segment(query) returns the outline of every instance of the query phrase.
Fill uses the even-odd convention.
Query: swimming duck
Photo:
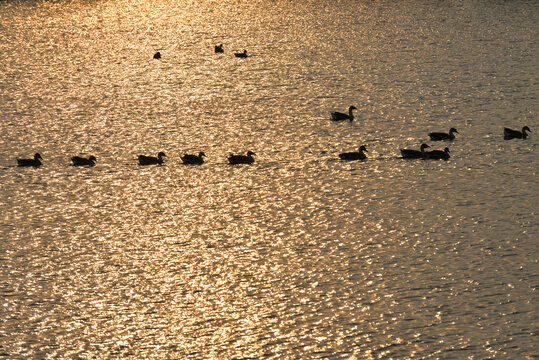
[[[437,132],[432,132],[428,134],[431,140],[434,141],[448,140],[451,141],[455,139],[454,133],[458,133],[458,131],[454,128],[450,128],[449,133]]]
[[[253,152],[248,150],[247,155],[235,155],[231,154],[228,158],[229,164],[233,165],[238,164],[252,164],[254,161],[253,155],[257,155]]]
[[[221,45],[215,45],[214,48],[215,53],[224,53],[223,44],[219,44]]]
[[[531,131],[527,125],[522,128],[522,132],[521,132],[517,130],[513,130],[508,128],[504,128],[504,140],[508,140],[516,138],[526,139],[528,135],[525,131],[531,132]]]
[[[161,55],[159,51],[155,53],[153,57],[155,59],[160,59],[161,57]]]
[[[419,151],[418,150],[406,149],[400,149],[403,158],[406,159],[412,159],[425,158],[426,154],[425,152],[425,148],[431,147],[430,146],[426,144],[422,144]]]
[[[206,156],[204,152],[200,152],[199,155],[185,154],[184,155],[181,159],[184,164],[197,165],[201,164],[204,162],[203,157],[205,157]]]
[[[163,164],[163,157],[165,157],[166,156],[164,152],[159,152],[157,157],[155,157],[140,155],[138,157],[139,165],[144,165],[159,164],[159,165]]]
[[[337,111],[331,113],[331,120],[334,121],[341,121],[346,120],[353,121],[354,118],[353,111],[357,109],[355,106],[350,106],[349,108],[349,112],[348,114],[339,112],[335,112]]]
[[[340,159],[343,160],[363,160],[367,159],[367,157],[364,153],[364,152],[368,152],[365,147],[364,145],[360,146],[358,152],[348,152],[339,154]]]
[[[448,160],[450,157],[449,153],[449,149],[447,146],[443,151],[439,150],[435,150],[426,152],[426,156],[425,157],[426,159],[443,160]]]
[[[42,165],[40,159],[43,160],[40,154],[38,153],[36,153],[33,159],[17,159],[18,166],[22,167],[26,167],[31,166],[37,167],[41,165]]]
[[[247,52],[247,50],[245,50],[241,53],[234,53],[235,57],[240,58],[246,58],[248,57]]]
[[[92,155],[87,158],[77,156],[71,157],[72,163],[73,161],[73,166],[83,166],[87,165],[90,166],[94,166],[96,161],[96,157]]]

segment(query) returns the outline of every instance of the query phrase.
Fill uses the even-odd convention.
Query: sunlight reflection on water
[[[323,358],[448,358],[535,357],[535,292],[537,222],[536,135],[525,141],[501,141],[501,128],[525,123],[536,130],[537,95],[537,11],[527,2],[491,5],[467,2],[437,4],[408,3],[252,2],[109,2],[75,3],[0,3],[0,49],[8,60],[0,63],[0,133],[0,212],[2,301],[0,337],[0,353],[7,358]],[[460,129],[448,162],[400,160],[398,148],[418,148],[429,131],[447,131],[452,125]],[[340,162],[337,155],[365,144],[370,153],[366,162]],[[329,111],[344,111],[353,103],[359,108],[354,123],[330,123]],[[229,166],[227,155],[251,150],[257,154],[253,166]],[[15,159],[38,151],[45,163],[40,169],[15,167]],[[168,153],[164,166],[139,167],[138,154],[156,155],[160,150]],[[69,156],[96,154],[98,162],[94,168],[69,167]],[[181,166],[179,156],[200,151],[208,155],[205,165]],[[246,48],[253,57],[236,59],[231,53]],[[213,44],[225,43],[225,54],[213,54]],[[428,142],[435,149],[448,145]],[[159,48],[161,60],[152,59]]]

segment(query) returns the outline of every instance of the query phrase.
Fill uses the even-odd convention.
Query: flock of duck
[[[400,149],[401,154],[403,159],[448,160],[450,157],[449,153],[450,151],[448,147],[445,147],[444,150],[439,150],[425,151],[426,148],[430,148],[430,145],[422,143],[419,150],[409,149]],[[526,139],[528,135],[527,132],[531,132],[528,126],[524,126],[521,131],[515,130],[504,127],[504,140],[519,139]],[[451,127],[448,133],[440,132],[432,132],[428,134],[431,141],[451,141],[455,139],[455,133],[458,133],[457,129]],[[348,113],[336,112],[331,112],[331,121],[354,121],[354,116],[353,111],[358,109],[354,106],[349,106]],[[364,146],[360,146],[358,152],[351,152],[339,154],[339,157],[343,160],[364,160],[368,157],[363,152],[368,152]]]
[[[234,56],[238,58],[246,58],[248,57],[247,50],[244,49],[242,52],[238,52],[234,53]],[[214,52],[217,53],[224,53],[224,51],[223,44],[219,44],[214,46]],[[156,59],[161,59],[162,56],[159,50],[154,54],[153,58]]]
[[[401,154],[403,159],[420,159],[447,160],[450,158],[448,146],[443,150],[438,150],[426,151],[430,146],[422,143],[419,150],[411,149],[400,149]],[[229,164],[233,165],[254,163],[254,152],[248,151],[246,155],[238,154],[230,154],[228,158]],[[139,165],[162,165],[166,156],[165,152],[158,152],[157,157],[142,155],[137,156]],[[367,160],[366,152],[368,152],[365,146],[361,145],[357,152],[346,152],[338,154],[341,160]],[[457,129],[451,127],[448,133],[440,132],[432,132],[428,134],[431,141],[451,141],[455,139],[455,133],[458,133]],[[524,126],[521,131],[504,128],[504,139],[508,140],[513,139],[526,139],[528,135],[527,132],[531,132],[528,126]],[[205,152],[201,152],[197,155],[191,154],[185,154],[180,157],[183,163],[187,165],[197,165],[204,164]],[[338,111],[331,112],[331,121],[354,121],[354,116],[353,111],[358,109],[354,106],[349,106],[348,113],[336,112]],[[17,159],[18,166],[23,167],[40,167],[43,159],[39,153],[36,153],[33,159]],[[78,156],[70,157],[74,166],[94,166],[97,160],[93,155],[87,158]],[[214,53],[224,53],[223,44],[214,45]],[[242,58],[248,58],[247,49],[239,53],[234,53],[235,57]],[[153,59],[160,59],[161,55],[159,51],[153,55]]]
[[[419,150],[411,149],[400,149],[401,154],[403,159],[447,160],[450,158],[448,146],[443,150],[439,150],[425,151],[431,146],[422,143]],[[246,155],[240,154],[231,154],[227,157],[229,165],[250,164],[254,163],[254,152],[248,151]],[[159,152],[156,157],[143,155],[138,155],[138,162],[140,166],[149,165],[162,165],[166,156],[165,152]],[[531,132],[528,126],[524,126],[521,131],[504,128],[504,140],[519,139],[526,139],[528,136],[527,132]],[[341,160],[366,160],[367,156],[364,152],[368,152],[365,146],[361,145],[357,152],[346,152],[338,154]],[[429,138],[433,141],[451,141],[455,139],[455,133],[458,133],[457,129],[451,127],[448,133],[440,132],[432,132],[428,134]],[[204,152],[199,152],[199,155],[189,154],[185,154],[180,157],[183,164],[190,165],[202,165],[206,156]],[[33,159],[17,159],[18,166],[23,167],[40,167],[43,159],[39,153],[36,153]],[[94,166],[97,160],[93,155],[87,158],[78,156],[71,157],[73,166]],[[331,121],[337,121],[347,120],[351,121],[354,119],[352,111],[357,108],[350,106],[348,114],[336,112],[331,112]]]
[[[255,161],[253,155],[257,155],[253,152],[249,150],[246,155],[240,154],[229,154],[228,161],[230,165],[247,164],[251,164]],[[138,157],[138,162],[140,166],[149,165],[162,165],[166,156],[165,152],[159,152],[156,157],[152,156],[140,155]],[[186,154],[180,157],[183,163],[187,165],[198,165],[203,164],[205,155],[204,152],[200,152],[198,155]],[[27,159],[16,159],[19,167],[38,167],[42,165],[41,159],[42,161],[43,159],[39,153],[36,153],[33,158]],[[71,157],[72,165],[75,166],[94,166],[97,160],[95,156],[92,155],[87,158],[78,156]]]

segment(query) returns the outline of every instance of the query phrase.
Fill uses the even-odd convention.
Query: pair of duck
[[[217,53],[224,53],[223,44],[219,44],[214,46],[214,52]],[[234,53],[235,57],[240,58],[246,58],[248,57],[247,50],[243,50],[243,52],[238,53]]]
[[[336,112],[338,111],[331,112],[331,121],[353,121],[355,117],[352,111],[358,109],[354,106],[350,106],[348,112],[349,113]],[[439,132],[435,132],[429,133],[430,139],[434,141],[445,140],[454,140],[455,138],[454,133],[459,133],[455,128],[451,128],[448,133]]]
[[[229,164],[233,165],[240,164],[252,164],[254,161],[253,155],[257,155],[253,152],[249,150],[246,155],[237,155],[231,154],[228,158]],[[161,165],[164,161],[163,158],[167,155],[163,152],[159,152],[157,157],[148,156],[140,155],[138,157],[139,165],[148,165],[157,164]],[[182,156],[180,158],[184,164],[189,165],[199,165],[204,163],[204,157],[207,157],[204,152],[201,152],[197,155],[189,154],[185,154]]]
[[[401,154],[404,159],[425,159],[444,160],[448,160],[450,157],[449,153],[449,149],[447,146],[442,152],[441,150],[425,151],[425,149],[431,147],[426,144],[422,144],[419,151],[410,149],[400,149]]]
[[[350,106],[348,112],[349,113],[336,112],[338,111],[331,112],[331,121],[353,121],[355,117],[353,111],[358,109],[354,106]],[[451,128],[448,133],[438,132],[433,132],[428,134],[431,140],[436,141],[447,140],[451,140],[451,141],[455,139],[454,133],[459,133],[455,128]]]
[[[424,150],[430,146],[426,144],[422,144],[420,150],[404,149],[400,150],[403,158],[408,159],[416,159],[420,158],[424,159],[447,160],[450,158],[449,152],[449,148],[446,147],[443,151],[439,150],[435,150],[427,152]],[[365,146],[362,145],[357,152],[348,152],[339,154],[339,158],[342,160],[365,160],[368,158],[364,152],[368,152]]]
[[[527,132],[532,132],[528,126],[524,126],[521,131],[515,130],[505,127],[504,128],[504,140],[519,139],[526,139],[528,135]],[[455,128],[451,128],[448,133],[442,133],[438,132],[430,133],[429,134],[430,139],[434,141],[441,140],[449,140],[451,141],[455,139],[454,133],[459,133]]]
[[[36,153],[33,159],[17,159],[18,166],[23,167],[31,167],[29,166],[38,167],[42,165],[41,159],[42,161],[43,159],[39,153]],[[97,160],[95,156],[90,156],[87,158],[75,156],[71,158],[74,166],[94,166]]]
[[[403,159],[423,159],[444,160],[448,160],[450,157],[449,153],[450,151],[447,146],[443,151],[439,150],[425,151],[425,149],[431,147],[426,144],[422,144],[419,151],[411,149],[400,149],[401,154]],[[455,138],[455,133],[458,133],[457,129],[451,127],[448,133],[440,132],[432,132],[428,134],[431,141],[453,141]]]

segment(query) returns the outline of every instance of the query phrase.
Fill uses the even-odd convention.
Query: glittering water
[[[179,358],[186,359],[279,358],[436,359],[537,358],[538,203],[537,160],[539,45],[539,12],[536,1],[249,1],[91,1],[53,2],[0,0],[0,356],[11,359],[44,358]],[[449,161],[400,160],[399,147],[418,148],[423,141],[439,150],[449,145],[452,156]],[[252,166],[229,166],[227,155],[251,150],[258,154]],[[503,141],[503,126],[519,129],[526,124],[533,130],[530,139]],[[364,145],[369,150],[366,162],[340,162],[337,155]],[[450,143],[427,142],[429,131],[445,131],[456,126],[458,139]],[[138,154],[156,155],[160,150],[168,154],[164,166],[139,167]],[[355,122],[330,123],[330,111],[345,111],[351,104],[357,107]],[[45,160],[41,168],[17,168],[15,158],[32,156],[37,151]],[[201,151],[207,154],[205,165],[181,166],[180,155]],[[94,168],[68,166],[70,156],[95,155],[99,161]],[[247,49],[250,58],[236,59],[233,52]],[[213,45],[224,43],[225,54],[214,54]]]

